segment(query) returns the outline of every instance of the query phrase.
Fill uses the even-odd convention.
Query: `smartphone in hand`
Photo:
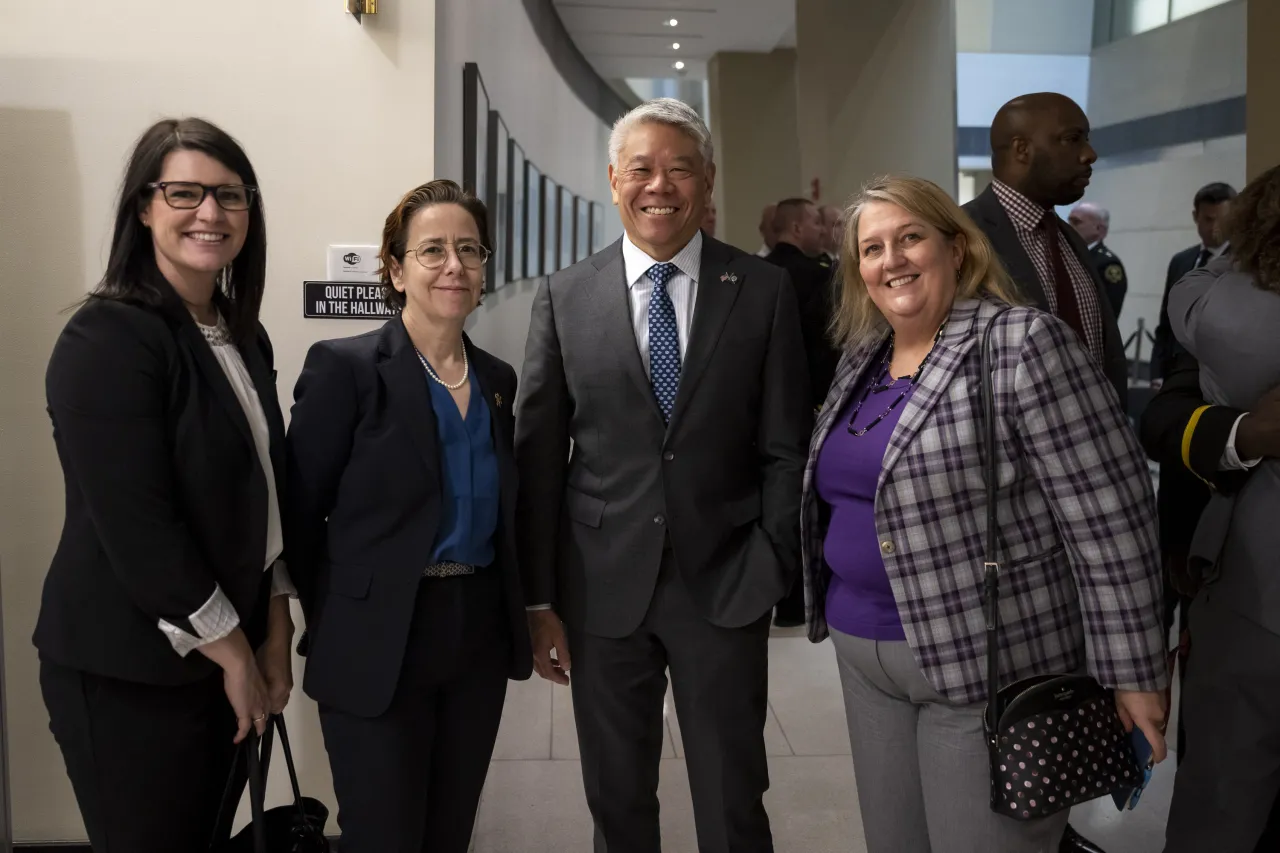
[[[1130,745],[1141,776],[1139,784],[1133,788],[1113,792],[1112,797],[1119,811],[1132,810],[1136,807],[1145,788],[1149,783],[1152,775],[1154,764],[1153,750],[1149,742],[1139,727],[1135,725],[1129,735]]]

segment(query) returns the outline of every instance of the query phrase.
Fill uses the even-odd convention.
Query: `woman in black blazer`
[[[532,657],[513,540],[517,475],[512,452],[516,377],[512,367],[475,346],[462,332],[464,322],[480,301],[489,246],[486,208],[451,181],[439,180],[410,191],[386,220],[381,253],[383,286],[388,305],[401,313],[374,333],[314,345],[296,387],[288,440],[290,494],[286,516],[291,564],[308,624],[305,691],[317,701],[340,809],[342,853],[465,853],[502,713],[507,679],[529,677]]]
[[[109,263],[102,281],[63,329],[47,367],[47,401],[65,481],[66,513],[63,534],[49,571],[34,639],[41,661],[41,689],[94,850],[138,853],[206,850],[215,832],[224,837],[229,827],[214,827],[238,742],[286,704],[291,687],[289,592],[279,506],[284,468],[283,425],[274,387],[271,346],[258,318],[265,278],[265,229],[255,173],[242,148],[222,130],[199,119],[161,120],[141,137],[130,160],[119,201]]]

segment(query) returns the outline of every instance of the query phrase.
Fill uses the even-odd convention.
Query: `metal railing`
[[[1145,318],[1139,317],[1137,323],[1137,329],[1126,338],[1123,345],[1129,367],[1129,383],[1131,387],[1144,383],[1149,385],[1151,380],[1149,355],[1147,361],[1143,361],[1144,344],[1149,343],[1154,351],[1155,338],[1152,333],[1147,331]]]

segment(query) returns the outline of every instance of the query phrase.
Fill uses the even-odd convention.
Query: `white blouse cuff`
[[[214,642],[227,636],[239,625],[240,619],[233,605],[219,586],[215,586],[214,592],[206,603],[187,618],[196,633],[194,635],[163,619],[159,620],[158,628],[167,636],[175,651],[184,658],[193,650],[203,645]]]
[[[296,599],[298,595],[296,587],[292,581],[284,561],[276,560],[272,566],[272,584],[271,597],[283,595]]]

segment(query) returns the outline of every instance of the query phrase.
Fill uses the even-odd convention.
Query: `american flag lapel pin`
[[[721,282],[726,282],[736,283],[737,279],[736,275],[726,272],[720,278]]]

